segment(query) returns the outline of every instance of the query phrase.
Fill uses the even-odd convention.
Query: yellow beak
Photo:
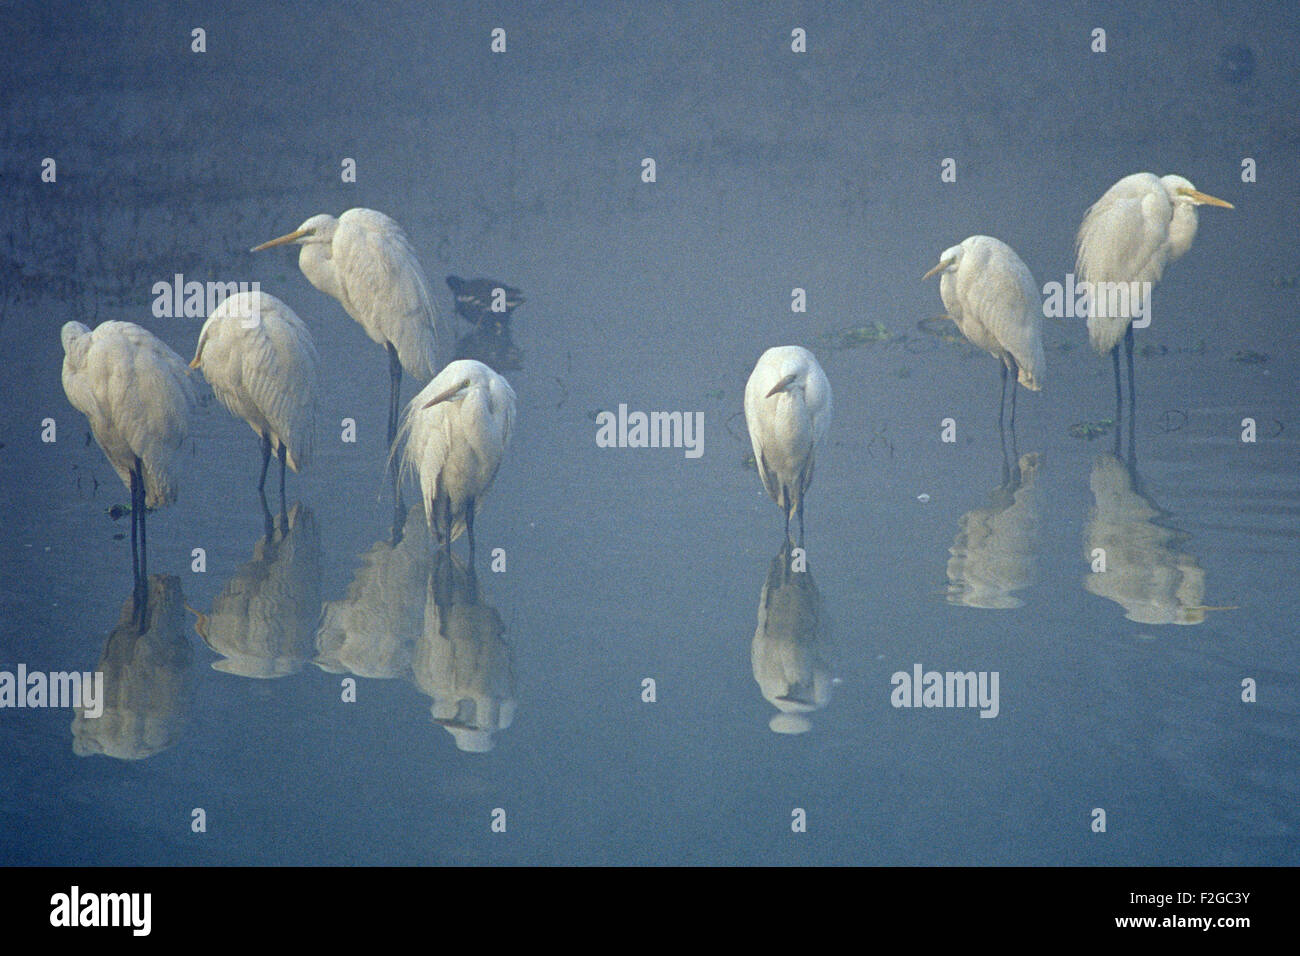
[[[1186,190],[1183,194],[1188,196],[1198,204],[1206,204],[1223,208],[1232,209],[1236,208],[1232,204],[1226,201],[1193,189],[1194,190]]]
[[[797,378],[797,374],[791,373],[783,378],[769,391],[765,397],[770,397],[789,388]]]
[[[436,396],[422,407],[426,409],[445,401],[453,397],[463,389],[469,385],[468,380],[457,384]]]
[[[952,258],[941,261],[921,277],[921,281],[925,281],[932,276],[946,269],[951,266],[954,260]]]
[[[314,230],[306,229],[300,229],[285,235],[261,244],[252,248],[249,252],[255,252],[293,242],[303,237],[311,234]]]
[[[197,369],[200,363],[200,359],[197,354],[191,362],[190,362],[188,367],[191,369]]]

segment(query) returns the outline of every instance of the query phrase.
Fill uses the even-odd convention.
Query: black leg
[[[801,493],[796,506],[799,530],[799,546],[803,548],[804,542],[804,525],[803,496]]]
[[[140,577],[142,586],[147,586],[147,518],[146,489],[143,474],[143,467],[138,457],[136,457],[136,466],[140,520]]]
[[[1010,424],[1012,432],[1014,433],[1015,423],[1015,418],[1016,400],[1018,388],[1018,366],[1014,359],[1008,359],[1007,364],[1004,364],[1004,385],[1007,378],[1010,377],[1011,401],[1011,409]]]
[[[131,511],[131,542],[133,581],[137,588],[140,584],[139,539],[139,530],[140,512],[138,491],[140,482],[136,471],[133,467],[129,473],[130,481]]]
[[[1002,429],[1004,420],[1003,415],[1008,373],[1007,365],[1003,361],[1001,369],[1001,390],[1000,394],[998,422],[1000,431]]]
[[[1136,411],[1136,401],[1134,367],[1134,334],[1131,324],[1126,333],[1125,342],[1129,395],[1130,414],[1135,415]]]
[[[280,483],[280,506],[281,514],[287,518],[287,513],[285,491],[286,473],[287,451],[286,447],[282,444],[279,449]]]
[[[449,496],[443,499],[444,503],[443,516],[441,526],[444,532],[440,537],[446,551],[450,555],[451,549],[453,526],[453,520]]]
[[[1122,417],[1122,398],[1121,387],[1120,366],[1119,345],[1117,344],[1111,351],[1113,363],[1115,387],[1116,410],[1115,414],[1116,422],[1120,421]]]
[[[470,499],[467,505],[466,514],[466,524],[470,550],[470,562],[472,567],[474,562],[475,552],[474,524],[475,510],[475,503],[473,499]]]
[[[268,432],[262,435],[261,447],[262,451],[262,464],[260,477],[258,487],[259,492],[263,492],[271,453],[271,442]]]
[[[785,518],[785,537],[787,542],[791,541],[790,534],[790,522],[791,512],[789,494],[788,488],[782,486],[781,505]]]
[[[259,489],[259,497],[262,508],[264,523],[264,533],[268,543],[272,541],[274,536],[274,521],[267,501],[264,492]]]
[[[402,370],[396,349],[392,344],[388,342],[387,346],[390,368],[390,396],[387,443],[390,448],[396,436],[398,420],[398,408]]]

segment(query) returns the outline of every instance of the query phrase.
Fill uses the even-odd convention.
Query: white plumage
[[[1008,369],[1020,385],[1036,391],[1041,389],[1045,372],[1045,360],[1041,335],[1042,317],[1041,298],[1032,273],[1011,247],[992,236],[975,235],[944,251],[938,264],[924,275],[923,280],[941,272],[940,293],[947,313],[968,340],[1001,361],[1004,398]],[[1013,422],[1015,394],[1013,382],[1012,391]]]
[[[513,431],[517,399],[506,379],[476,360],[456,360],[444,369],[408,404],[393,452],[401,446],[401,475],[418,477],[430,530],[440,545],[448,545],[468,528],[473,552],[473,519],[498,470]]]
[[[297,473],[309,465],[314,446],[314,420],[320,386],[320,359],[306,324],[281,300],[264,292],[241,292],[226,299],[208,318],[201,331],[191,368],[201,368],[219,402],[263,439],[265,452],[284,453],[287,465]]]
[[[178,577],[171,575],[153,575],[126,600],[117,624],[110,633],[94,671],[102,676],[102,713],[89,718],[83,709],[77,709],[72,723],[73,751],[77,756],[102,755],[122,760],[144,760],[176,744],[184,735],[193,706],[195,683],[192,675],[193,651],[184,627],[185,601]]]
[[[786,516],[786,533],[788,538],[790,518],[798,517],[801,542],[803,535],[803,500],[812,480],[817,446],[824,440],[831,420],[832,394],[828,380],[812,353],[798,345],[770,348],[760,357],[745,387],[744,409],[757,469],[765,490]]]
[[[62,372],[63,387],[70,403],[88,418],[94,438],[127,488],[132,488],[132,472],[136,470],[143,480],[144,506],[152,510],[176,501],[178,490],[177,454],[188,435],[190,416],[196,404],[196,394],[184,361],[153,334],[131,322],[109,321],[92,330],[80,322],[67,322],[60,333],[65,354]]]
[[[401,369],[423,383],[432,377],[438,366],[438,319],[427,277],[404,231],[393,219],[375,210],[353,207],[337,218],[325,213],[312,216],[295,231],[255,247],[253,252],[289,243],[301,244],[299,267],[314,287],[338,300],[350,316],[362,326],[371,339],[389,350],[391,383],[389,441],[395,428]]]
[[[256,543],[252,560],[240,566],[213,601],[211,612],[198,615],[195,629],[207,645],[223,657],[212,663],[212,669],[251,678],[278,678],[297,672],[314,655],[316,626],[321,613],[321,555],[319,535],[312,510],[298,503]]]
[[[494,748],[494,735],[510,727],[516,711],[515,684],[510,647],[502,637],[506,629],[499,612],[481,599],[474,570],[453,554],[438,554],[428,584],[423,631],[413,650],[412,675],[414,685],[433,700],[430,708],[432,720],[451,734],[459,751],[484,754]]]
[[[412,649],[423,632],[427,585],[432,566],[429,534],[423,506],[417,501],[402,520],[405,532],[396,543],[387,539],[377,542],[364,554],[344,597],[324,603],[321,623],[316,636],[317,666],[330,673],[350,673],[363,677],[387,679],[410,676]]]
[[[1198,222],[1196,206],[1207,204],[1232,209],[1232,204],[1197,191],[1189,180],[1175,174],[1159,177],[1146,171],[1121,178],[1087,211],[1076,238],[1076,275],[1079,280],[1094,283],[1160,282],[1167,265],[1187,252],[1195,238]],[[1089,338],[1095,350],[1103,356],[1113,350],[1128,332],[1132,316],[1089,315],[1088,320]]]
[[[751,665],[754,678],[762,694],[778,711],[769,720],[770,730],[782,734],[800,734],[812,728],[809,714],[825,707],[829,701],[832,687],[837,683],[830,659],[830,626],[821,595],[814,582],[810,570],[793,571],[791,546],[786,541],[771,562],[760,597],[756,630],[751,645]]]

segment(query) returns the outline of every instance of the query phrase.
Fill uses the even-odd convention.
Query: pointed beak
[[[196,354],[193,360],[190,362],[188,367],[191,369],[196,369],[199,367],[200,361],[199,355]]]
[[[1230,209],[1234,209],[1233,204],[1218,198],[1193,189],[1184,191],[1183,195],[1186,195],[1199,205],[1210,205]]]
[[[463,389],[469,385],[468,380],[457,384],[441,393],[433,398],[422,407],[426,409],[451,399]]]
[[[954,260],[950,259],[940,261],[940,262],[921,277],[921,281],[925,281],[932,276],[946,269],[951,266]]]
[[[786,391],[797,379],[797,374],[791,373],[783,378],[769,391],[765,397],[771,397],[780,392]]]
[[[306,236],[311,235],[314,230],[308,229],[300,229],[288,234],[266,242],[252,248],[249,252],[255,252],[274,247],[294,242]]]

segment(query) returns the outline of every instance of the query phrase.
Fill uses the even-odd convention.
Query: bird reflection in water
[[[520,290],[497,280],[484,278],[466,279],[450,274],[445,280],[453,295],[456,313],[474,326],[473,331],[457,338],[453,359],[473,359],[481,362],[498,372],[522,369],[523,353],[512,339],[511,321],[514,309],[526,300]]]
[[[344,598],[324,603],[322,621],[316,636],[316,665],[326,672],[381,679],[409,678],[413,648],[423,632],[427,584],[432,564],[431,538],[422,505],[418,502],[400,515],[389,539],[376,542],[364,555]]]
[[[431,712],[433,720],[451,734],[459,751],[479,753],[490,751],[495,746],[494,735],[510,726],[515,712],[515,682],[509,645],[501,638],[506,628],[497,610],[482,600],[474,567],[446,550],[438,552],[428,586],[424,628],[414,652],[413,675],[415,686],[432,699]]]
[[[299,671],[315,654],[314,637],[321,609],[321,576],[319,535],[313,512],[300,503],[273,518],[262,495],[264,535],[254,546],[252,559],[241,566],[213,602],[211,612],[198,615],[195,629],[207,645],[223,657],[211,665],[218,671],[253,678],[279,678]]]
[[[1169,624],[1192,625],[1204,622],[1207,611],[1233,609],[1204,605],[1205,575],[1195,556],[1183,549],[1190,536],[1168,524],[1170,515],[1145,493],[1138,469],[1131,431],[1128,462],[1121,461],[1120,433],[1117,428],[1114,453],[1098,455],[1093,463],[1090,482],[1094,503],[1083,528],[1084,559],[1091,566],[1082,583],[1086,591],[1121,605],[1128,620],[1143,624]]]
[[[990,492],[986,506],[967,511],[960,519],[959,530],[949,551],[947,601],[952,604],[985,609],[1012,609],[1024,604],[1014,593],[1033,583],[1036,573],[1040,519],[1038,479],[1040,460],[1036,452],[1018,456],[1014,428],[1011,428],[1009,456],[1006,430],[1002,430],[1002,471],[1000,484]]]
[[[80,756],[99,754],[123,760],[143,760],[175,745],[184,734],[193,700],[192,664],[193,652],[185,627],[184,599],[177,576],[154,574],[125,602],[118,623],[109,634],[96,670],[103,674],[103,711],[92,719],[79,710],[72,721],[73,752]]]
[[[782,734],[801,734],[811,729],[810,715],[828,705],[832,686],[837,683],[830,660],[832,653],[829,622],[821,595],[805,565],[802,551],[787,540],[772,561],[761,593],[756,629],[751,646],[751,660],[753,675],[764,698],[779,711],[769,719],[770,730]]]

